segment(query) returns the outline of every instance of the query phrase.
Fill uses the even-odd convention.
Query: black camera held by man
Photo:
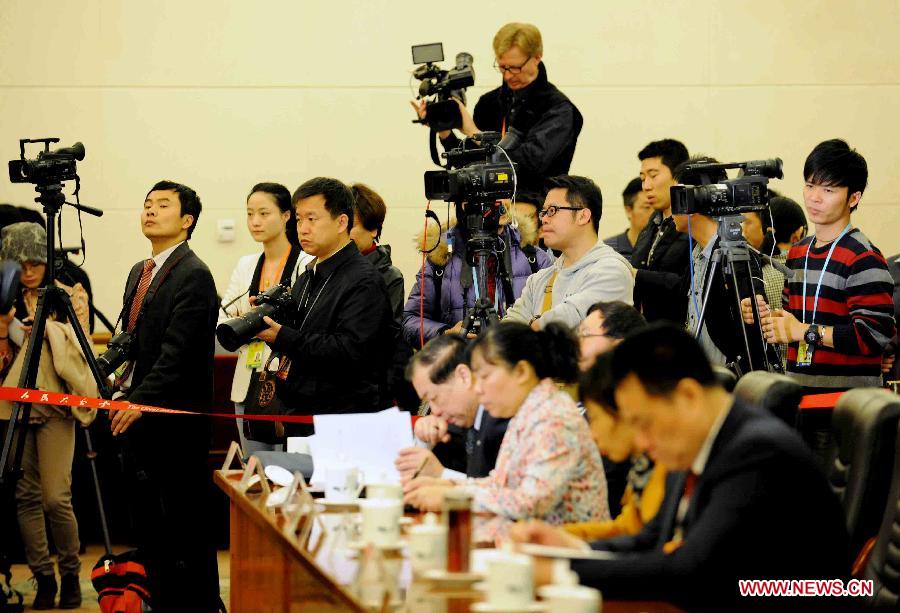
[[[459,108],[453,98],[466,102],[465,90],[474,84],[473,58],[471,54],[463,52],[457,54],[455,67],[449,70],[444,70],[434,64],[444,60],[442,43],[412,45],[413,64],[420,64],[413,73],[414,77],[421,81],[418,95],[420,99],[435,96],[432,100],[426,100],[426,119],[418,119],[413,122],[430,126],[435,131],[457,129],[461,127],[462,119]]]
[[[692,214],[697,213],[716,218],[738,215],[742,213],[766,210],[768,206],[768,190],[767,185],[770,178],[783,179],[782,161],[779,157],[774,159],[732,163],[703,163],[690,164],[685,167],[682,174],[700,175],[703,181],[701,185],[675,185],[670,188],[672,210],[673,214]],[[712,177],[721,175],[724,170],[738,168],[742,170],[742,175],[734,179],[714,182]]]
[[[228,351],[235,351],[241,346],[250,342],[256,334],[268,326],[262,319],[267,316],[277,321],[284,321],[289,312],[296,309],[297,304],[290,293],[290,288],[284,285],[276,285],[262,293],[257,295],[255,299],[257,306],[243,315],[228,320],[218,325],[216,329],[216,335],[222,347]]]
[[[16,183],[29,183],[40,185],[59,183],[77,178],[76,163],[84,159],[85,155],[85,149],[82,143],[78,142],[71,147],[61,148],[51,151],[49,147],[50,143],[58,143],[60,139],[56,138],[47,138],[43,139],[20,139],[20,159],[8,161],[10,181]],[[25,145],[32,143],[44,143],[44,150],[38,153],[35,159],[30,160],[25,158]]]
[[[126,331],[122,331],[111,338],[104,353],[97,357],[97,363],[102,374],[107,377],[118,369],[123,363],[131,358],[134,347],[134,335]]]

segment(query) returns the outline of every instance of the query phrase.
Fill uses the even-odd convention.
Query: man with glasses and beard
[[[520,188],[540,188],[545,179],[568,172],[583,123],[582,115],[571,101],[548,81],[547,71],[542,61],[543,53],[542,37],[537,27],[526,23],[508,23],[499,30],[492,41],[495,54],[494,68],[502,75],[503,82],[501,86],[483,95],[476,104],[473,116],[463,104],[459,103],[462,120],[460,131],[469,138],[482,131],[500,132],[503,136],[501,143],[512,161],[518,164],[518,184]],[[438,133],[445,150],[456,148],[461,142],[452,130],[445,130]],[[426,119],[425,101],[411,102],[421,119]]]

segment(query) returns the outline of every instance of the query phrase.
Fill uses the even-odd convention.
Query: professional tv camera
[[[677,185],[670,188],[672,210],[673,214],[691,214],[698,213],[717,218],[764,210],[768,208],[768,192],[767,185],[770,178],[783,179],[782,161],[779,157],[774,159],[732,163],[709,163],[701,162],[685,166],[682,174],[700,176],[702,180],[702,185]],[[713,183],[713,175],[720,175],[724,170],[736,168],[742,169],[742,177]]]
[[[416,119],[413,123],[421,123],[429,126],[435,131],[447,130],[461,127],[462,120],[458,106],[452,98],[457,98],[465,104],[465,89],[474,85],[473,56],[465,52],[457,53],[455,67],[445,71],[434,64],[444,60],[442,43],[412,45],[413,64],[420,64],[413,73],[414,77],[420,81],[418,99],[434,96],[432,100],[426,100],[426,119]]]
[[[59,142],[59,138],[49,138],[45,139],[20,139],[20,159],[8,162],[10,180],[14,183],[32,183],[38,185],[57,183],[77,179],[76,163],[83,160],[85,156],[85,149],[82,143],[78,142],[71,147],[49,150],[49,144]],[[30,143],[44,143],[44,151],[39,152],[35,159],[29,161],[25,156],[25,145]]]
[[[514,198],[516,190],[516,164],[507,158],[504,162],[490,161],[505,155],[498,145],[502,136],[496,132],[484,132],[474,136],[474,140],[482,145],[478,148],[465,150],[465,143],[456,149],[444,153],[449,170],[426,171],[424,175],[425,195],[430,200],[443,200],[456,205],[457,225],[466,240],[466,261],[473,271],[473,277],[477,282],[477,300],[474,308],[464,321],[463,333],[478,333],[488,325],[500,321],[494,306],[488,299],[488,258],[494,257],[507,247],[496,244],[500,241],[497,232],[505,210],[499,201]]]

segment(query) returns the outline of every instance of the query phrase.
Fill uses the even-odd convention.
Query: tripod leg
[[[24,440],[31,410],[31,403],[13,403],[9,423],[0,454],[0,483],[17,480],[21,471],[21,464],[24,447]],[[40,290],[33,324],[19,381],[19,388],[33,389],[36,382],[47,316],[52,309],[55,294],[51,290],[56,288],[46,287]]]
[[[741,298],[735,263],[731,263],[728,267],[732,282],[734,297],[734,304],[732,308],[737,307],[737,318],[735,319],[736,325],[740,328],[744,343],[745,355],[746,355],[748,367],[750,371],[756,370],[754,365],[753,354],[750,347],[750,343],[746,328],[740,315],[740,311]],[[751,304],[755,304],[755,297],[751,297]],[[752,287],[752,277],[751,279],[751,289]]]
[[[710,263],[710,269],[706,277],[708,279],[707,284],[704,290],[703,300],[700,312],[692,334],[695,338],[699,338],[702,328],[703,323],[705,320],[707,306],[711,288],[714,282],[717,269],[719,265],[719,261],[717,258],[713,258]],[[693,262],[691,262],[690,266],[693,266]]]

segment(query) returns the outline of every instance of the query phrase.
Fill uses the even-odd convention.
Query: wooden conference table
[[[284,531],[285,517],[278,512],[266,508],[263,493],[243,493],[239,485],[242,475],[241,470],[217,470],[214,475],[215,482],[230,499],[231,564],[230,611],[234,613],[372,611],[446,612],[453,613],[469,611],[471,604],[482,599],[482,594],[468,586],[457,588],[413,578],[408,561],[401,553],[385,558],[383,567],[396,581],[396,599],[387,607],[367,606],[352,587],[359,565],[358,552],[348,546],[355,530],[355,513],[327,512],[320,515],[326,530],[314,526],[306,545]],[[603,613],[636,612],[674,612],[680,610],[670,604],[654,602],[608,601],[603,603]]]

